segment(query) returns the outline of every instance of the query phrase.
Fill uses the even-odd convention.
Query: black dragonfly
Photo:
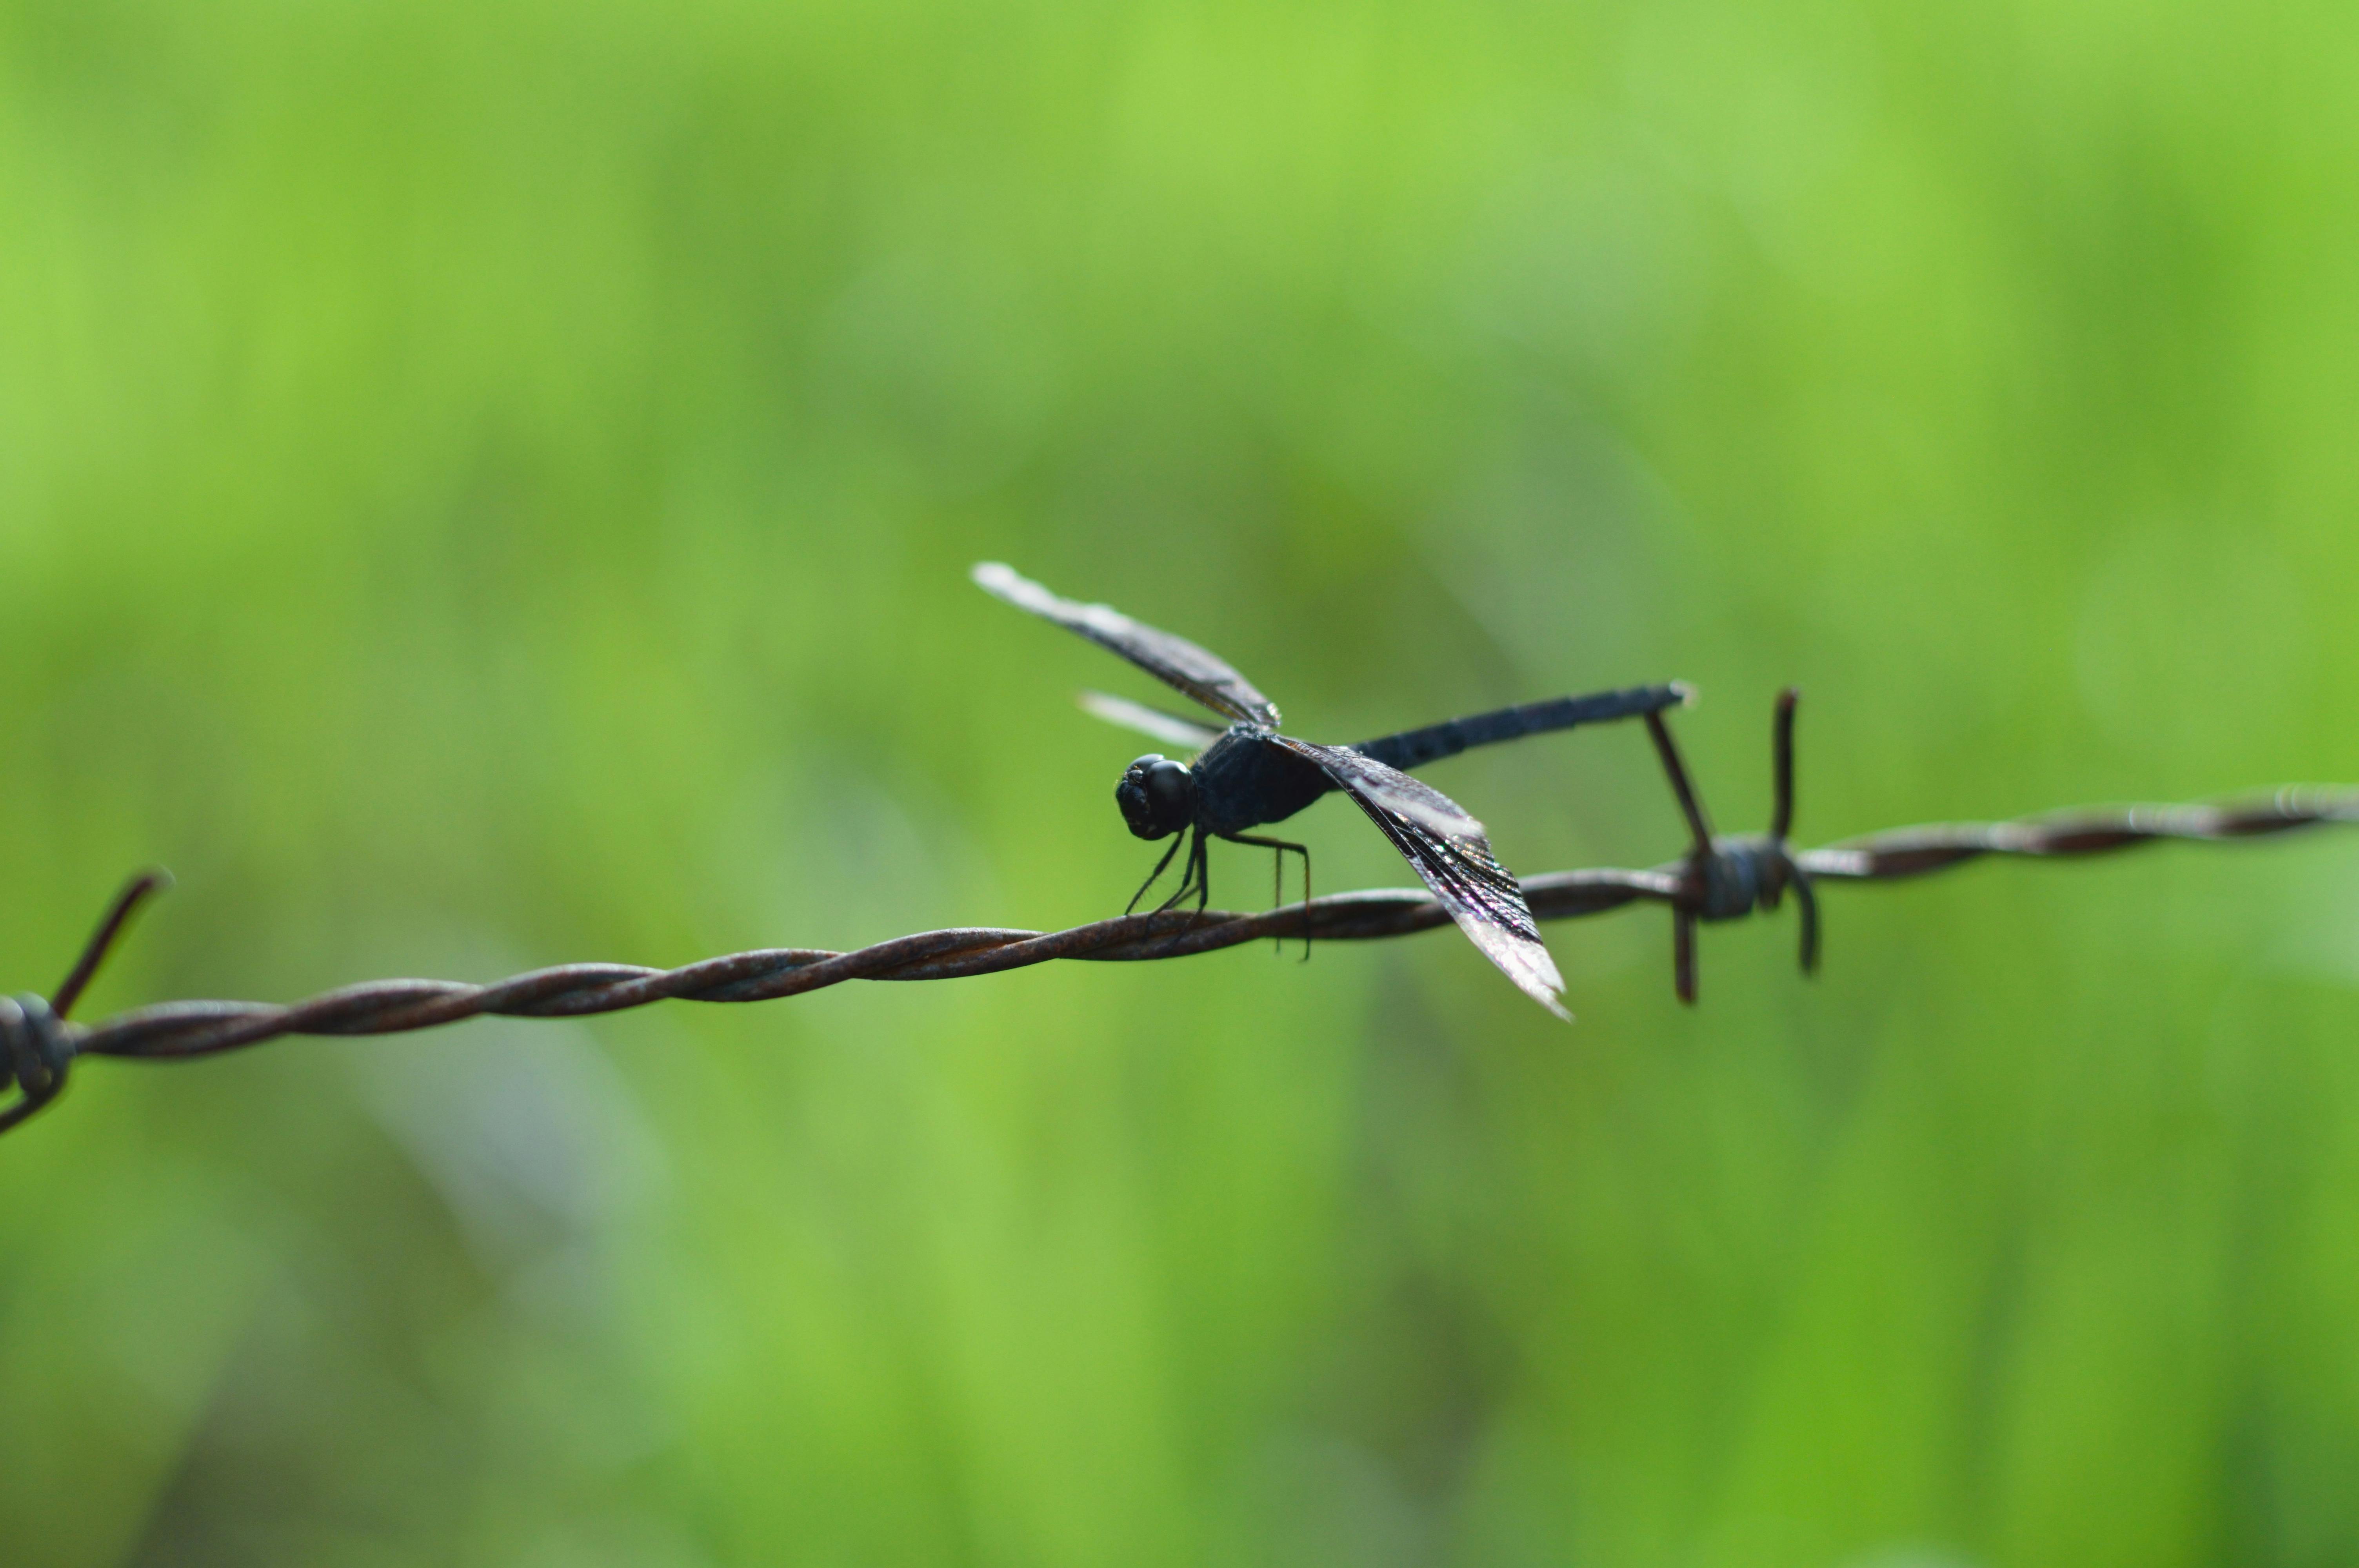
[[[1186,844],[1180,885],[1159,908],[1169,910],[1193,891],[1200,909],[1209,901],[1207,840],[1212,838],[1259,847],[1302,856],[1307,900],[1310,870],[1307,847],[1246,831],[1286,819],[1334,789],[1346,793],[1406,859],[1471,940],[1518,987],[1561,1018],[1563,982],[1539,935],[1517,881],[1494,856],[1482,824],[1449,798],[1403,771],[1476,746],[1680,706],[1690,690],[1677,683],[1559,698],[1460,719],[1349,746],[1321,745],[1278,733],[1278,708],[1230,665],[1199,646],[1102,605],[1066,600],[999,562],[974,567],[973,580],[997,598],[1069,628],[1122,656],[1229,720],[1222,730],[1103,693],[1083,693],[1082,705],[1094,715],[1199,753],[1191,765],[1152,752],[1133,762],[1115,788],[1116,802],[1130,830],[1142,839],[1174,839],[1130,905],[1134,909]]]

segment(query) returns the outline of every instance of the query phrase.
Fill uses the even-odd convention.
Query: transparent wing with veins
[[[1077,695],[1079,706],[1093,716],[1192,752],[1201,752],[1218,739],[1222,731],[1183,718],[1118,697],[1085,689]]]
[[[1275,736],[1276,742],[1315,762],[1368,816],[1403,855],[1472,942],[1520,989],[1561,1019],[1571,1020],[1560,1000],[1564,982],[1541,940],[1517,880],[1494,857],[1481,823],[1431,786],[1354,751]]]
[[[1277,708],[1225,662],[1196,644],[1134,620],[1111,607],[1065,600],[998,562],[984,562],[972,568],[972,580],[995,597],[1060,624],[1119,654],[1201,704],[1233,720],[1271,728],[1279,722]]]

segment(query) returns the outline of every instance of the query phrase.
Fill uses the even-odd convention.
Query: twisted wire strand
[[[293,1034],[341,1036],[402,1033],[486,1015],[540,1018],[589,1016],[669,1000],[745,1003],[801,994],[850,980],[932,980],[1001,972],[1053,960],[1144,961],[1178,957],[1304,932],[1320,941],[1388,939],[1451,924],[1449,914],[1425,890],[1386,889],[1332,894],[1257,914],[1177,911],[1121,916],[1052,933],[995,928],[953,928],[908,935],[849,952],[785,947],[725,955],[671,969],[600,963],[564,964],[481,985],[430,979],[391,979],[348,986],[299,1002],[177,1001],[140,1008],[93,1024],[57,1024],[69,1054],[162,1060],[211,1054]],[[1914,878],[1989,855],[2042,858],[2082,857],[2161,840],[2223,841],[2266,836],[2315,824],[2359,821],[2359,789],[2313,785],[2228,803],[2080,808],[2011,821],[1919,826],[1881,832],[1798,853],[1795,861],[1816,880],[1879,882]],[[1522,881],[1534,916],[1548,921],[1598,914],[1642,899],[1672,903],[1680,896],[1682,860],[1647,870],[1593,869],[1538,875]]]
[[[792,948],[744,951],[669,969],[606,963],[563,964],[480,985],[432,979],[391,979],[353,985],[290,1004],[194,1000],[149,1005],[91,1025],[62,1018],[134,908],[166,880],[151,871],[125,887],[52,1005],[36,994],[0,999],[0,1132],[18,1124],[58,1097],[76,1056],[181,1061],[291,1035],[347,1036],[413,1032],[484,1015],[537,1018],[581,1017],[665,1001],[753,1002],[796,995],[852,980],[933,980],[1001,972],[1053,960],[1147,961],[1184,957],[1277,936],[1349,941],[1392,938],[1451,924],[1450,914],[1424,889],[1383,889],[1332,894],[1257,914],[1175,911],[1126,915],[1052,933],[995,928],[956,928],[910,935],[849,952]],[[2312,825],[2359,821],[2359,787],[2298,786],[2231,802],[2079,808],[2004,822],[1924,825],[1880,832],[1793,854],[1792,862],[1814,881],[1886,881],[1911,879],[1992,855],[2049,859],[2084,857],[2163,840],[2220,842],[2267,836]],[[1647,870],[1592,869],[1533,876],[1521,882],[1533,914],[1543,920],[1585,917],[1646,900],[1690,910],[1695,898],[1691,856]],[[1775,841],[1732,837],[1714,843],[1740,848]]]
[[[1885,881],[1908,879],[1990,854],[2041,858],[2077,857],[2161,840],[2224,841],[2274,835],[2306,826],[2359,821],[2359,788],[2311,785],[2284,787],[2269,795],[2225,802],[2071,809],[2011,822],[1926,825],[1854,838],[1796,857],[1811,876],[1836,880]]]

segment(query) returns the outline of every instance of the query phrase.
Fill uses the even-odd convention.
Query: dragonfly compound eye
[[[1192,781],[1185,765],[1151,753],[1134,761],[1117,785],[1114,796],[1126,824],[1136,837],[1151,840],[1165,838],[1188,827],[1193,816]]]

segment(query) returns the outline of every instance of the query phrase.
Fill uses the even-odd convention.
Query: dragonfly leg
[[[1147,892],[1161,876],[1184,841],[1184,835],[1175,836],[1169,849],[1166,850],[1147,880],[1125,906],[1125,915],[1133,912]]]
[[[1309,904],[1310,898],[1310,857],[1307,847],[1301,844],[1249,835],[1223,835],[1231,842],[1272,849],[1274,852],[1274,907],[1283,903],[1282,880],[1283,855],[1289,850],[1301,858],[1304,872],[1304,957],[1307,961],[1310,942]]]
[[[1203,829],[1194,829],[1183,864],[1183,873],[1179,885],[1171,895],[1158,906],[1155,913],[1168,912],[1184,902],[1191,891],[1197,892],[1200,911],[1208,902],[1207,856],[1205,852]]]

